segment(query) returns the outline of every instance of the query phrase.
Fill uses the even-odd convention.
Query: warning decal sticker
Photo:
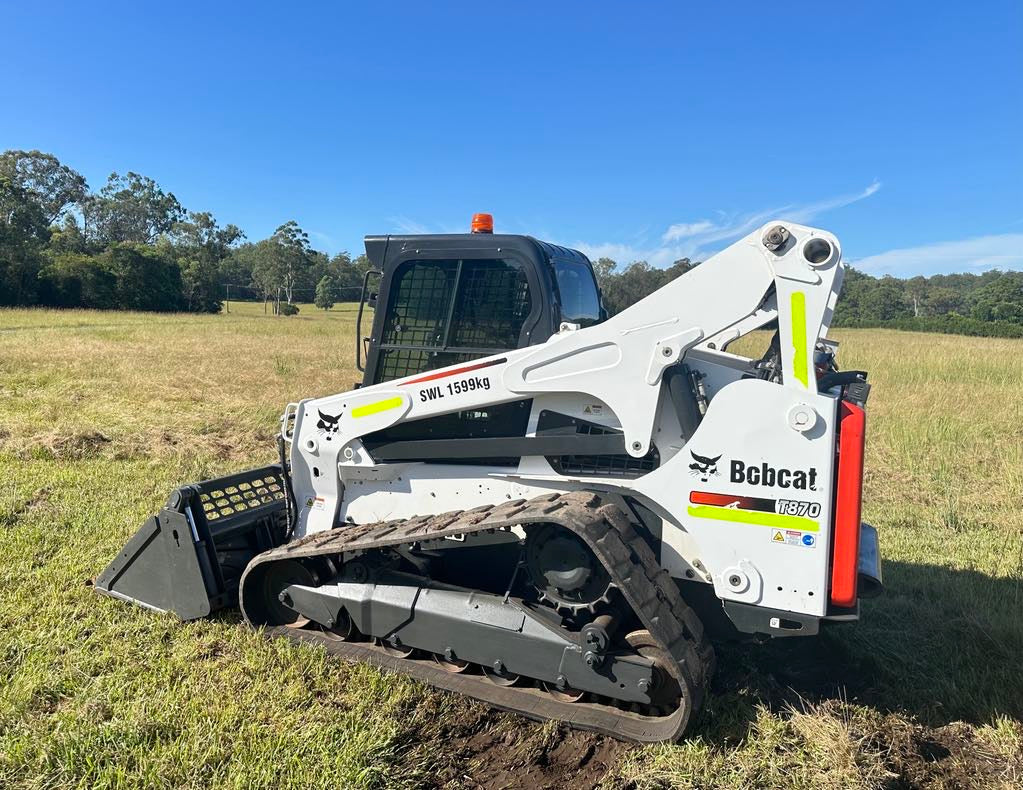
[[[776,529],[772,531],[771,543],[793,546],[799,546],[811,548],[816,545],[816,538],[812,533],[796,530],[784,529]]]

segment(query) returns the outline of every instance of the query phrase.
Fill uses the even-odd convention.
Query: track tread
[[[479,533],[535,523],[556,523],[581,537],[611,574],[612,580],[653,638],[677,662],[672,669],[688,701],[667,717],[642,716],[626,710],[583,703],[562,703],[533,689],[496,686],[477,676],[450,673],[430,662],[394,658],[364,644],[332,641],[315,632],[279,627],[268,629],[268,633],[322,645],[329,651],[355,660],[368,661],[388,671],[404,672],[426,682],[535,719],[561,719],[576,727],[602,732],[621,739],[645,742],[677,740],[684,732],[691,714],[701,706],[716,660],[700,621],[623,511],[592,492],[568,492],[422,517],[345,527],[309,536],[260,554],[251,561],[241,580],[242,589],[252,568],[282,559],[300,559],[443,540],[446,536]]]

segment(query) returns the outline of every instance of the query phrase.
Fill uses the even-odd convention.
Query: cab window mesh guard
[[[375,380],[381,382],[459,363],[518,347],[522,327],[532,308],[532,300],[525,271],[518,264],[502,259],[414,260],[405,262],[395,277],[384,323]]]

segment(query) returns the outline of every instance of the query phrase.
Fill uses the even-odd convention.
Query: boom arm
[[[831,234],[807,227],[772,221],[602,324],[581,330],[560,332],[546,343],[479,360],[299,404],[293,433],[300,437],[299,450],[331,467],[330,457],[346,446],[355,452],[354,440],[405,419],[416,419],[548,393],[575,392],[588,394],[607,404],[620,420],[628,453],[638,458],[649,452],[664,371],[697,345],[712,349],[777,318],[779,327],[784,386],[816,393],[816,380],[812,373],[814,347],[823,327],[827,329],[840,283],[840,246]],[[780,248],[771,251],[764,243],[765,234],[784,226],[786,239]],[[324,434],[319,414],[338,418]]]

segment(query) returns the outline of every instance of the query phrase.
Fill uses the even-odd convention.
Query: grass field
[[[264,317],[261,305],[233,305],[231,314],[203,316],[0,310],[0,787],[591,787],[1018,787],[1023,773],[1023,341],[862,330],[838,331],[841,366],[871,371],[865,516],[880,530],[887,593],[864,604],[861,623],[833,629],[820,638],[721,649],[713,697],[681,745],[640,748],[524,721],[362,666],[330,660],[315,649],[268,641],[243,627],[234,613],[187,625],[95,595],[86,584],[176,485],[272,461],[277,416],[287,401],[349,389],[354,381],[354,311],[344,304],[327,314],[305,305],[295,318]]]

